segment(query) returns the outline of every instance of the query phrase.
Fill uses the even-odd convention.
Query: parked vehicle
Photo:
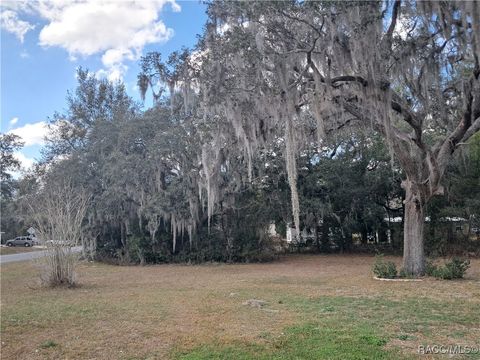
[[[36,240],[33,238],[29,236],[20,236],[13,239],[9,240],[6,242],[6,246],[10,247],[15,246],[19,246],[30,247],[36,244]]]

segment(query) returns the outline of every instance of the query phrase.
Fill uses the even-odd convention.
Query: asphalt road
[[[25,261],[34,259],[42,257],[46,255],[47,251],[43,250],[44,251],[36,251],[14,254],[4,255],[0,255],[0,264],[3,264],[12,262]],[[81,251],[81,246],[77,246],[72,248],[72,251],[77,253]]]

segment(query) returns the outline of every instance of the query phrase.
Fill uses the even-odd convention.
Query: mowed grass
[[[439,358],[417,354],[418,345],[457,345],[480,346],[480,260],[474,260],[465,280],[455,281],[442,281],[427,279],[421,282],[382,282],[373,280],[370,271],[374,258],[367,256],[298,256],[292,255],[270,264],[220,265],[166,265],[139,267],[120,267],[96,263],[82,263],[78,270],[80,287],[73,289],[47,289],[38,286],[35,276],[37,269],[34,263],[17,263],[1,265],[1,359],[288,359],[392,359]],[[242,304],[249,299],[261,299],[268,303],[261,309]],[[454,358],[480,358],[479,353]]]

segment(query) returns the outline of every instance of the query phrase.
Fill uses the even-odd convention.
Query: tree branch
[[[392,44],[392,41],[393,33],[395,29],[399,13],[400,6],[401,4],[401,0],[396,0],[393,6],[392,12],[392,16],[390,25],[385,35],[384,39],[385,43],[385,47],[386,49],[390,49]]]
[[[454,151],[458,143],[463,142],[480,130],[480,94],[480,77],[477,69],[476,68],[471,77],[467,88],[464,95],[466,99],[466,105],[462,119],[452,133],[444,139],[444,141],[436,146],[433,153],[435,156],[440,169],[440,173],[443,174],[450,156]]]

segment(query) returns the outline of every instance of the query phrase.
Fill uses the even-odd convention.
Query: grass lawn
[[[44,248],[32,247],[17,246],[15,247],[7,247],[1,246],[0,249],[0,255],[5,255],[21,253],[25,252],[38,251],[45,250]]]
[[[374,258],[367,256],[293,256],[268,264],[222,265],[167,265],[140,267],[120,267],[95,263],[83,263],[78,270],[80,287],[73,289],[46,289],[38,286],[34,277],[36,264],[23,262],[1,265],[1,359],[347,359],[428,359],[437,357],[417,355],[418,345],[457,345],[480,346],[480,260],[473,260],[465,281],[441,281],[428,278],[421,282],[383,282],[373,280],[370,271]],[[242,304],[249,299],[261,299],[268,303],[261,309]],[[454,358],[480,358],[479,354]]]

